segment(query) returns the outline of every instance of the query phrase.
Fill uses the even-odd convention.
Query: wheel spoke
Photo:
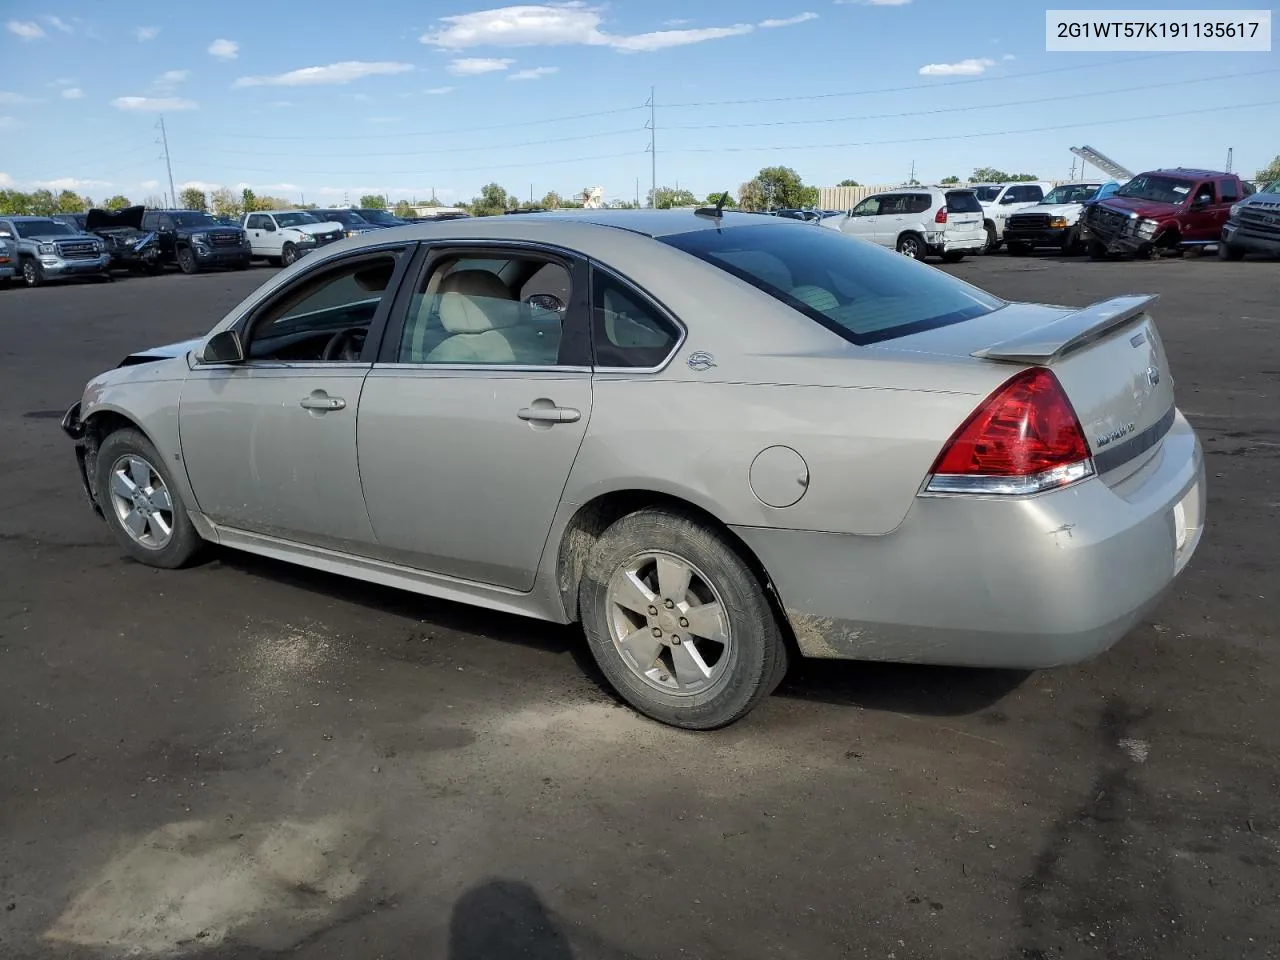
[[[122,470],[117,469],[112,473],[110,485],[112,493],[116,496],[126,500],[131,500],[136,489],[136,485],[133,480],[126,476]]]
[[[649,627],[645,626],[634,631],[620,641],[621,648],[633,661],[636,667],[643,671],[651,667],[657,659],[662,649],[662,644],[653,636]]]
[[[654,595],[632,571],[626,571],[621,577],[615,580],[613,594],[614,602],[626,609],[642,616],[647,615],[650,606],[654,605],[656,599]]]
[[[131,509],[122,519],[123,524],[133,536],[140,537],[144,534],[147,524],[146,518],[136,509]]]
[[[135,484],[144,491],[148,490],[151,486],[151,469],[146,462],[138,458],[130,458],[128,462],[128,468],[130,476]]]
[[[723,606],[718,601],[688,608],[684,615],[689,624],[687,631],[697,637],[712,641],[719,644],[725,644],[727,639],[726,618]]]
[[[677,682],[682,687],[688,687],[705,683],[711,678],[711,670],[706,664],[692,643],[687,641],[671,647],[672,660]]]
[[[692,572],[688,566],[672,558],[660,556],[656,560],[659,590],[663,598],[670,599],[678,603],[683,602],[687,594]]]
[[[169,492],[163,487],[157,487],[151,494],[149,498],[154,510],[172,511],[172,502]]]
[[[169,536],[171,532],[171,527],[159,514],[154,513],[146,518],[146,526],[153,539],[159,543],[165,541]]]

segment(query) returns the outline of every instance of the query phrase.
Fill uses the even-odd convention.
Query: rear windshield
[[[867,344],[895,338],[985,315],[1003,306],[1004,302],[943,272],[831,229],[792,229],[773,223],[715,230],[707,229],[660,238],[666,243],[707,262],[751,284],[854,343]]]
[[[976,194],[978,199],[983,202],[994,202],[1002,190],[1004,185],[995,185],[993,186],[985,186],[973,188]]]
[[[975,194],[970,191],[955,191],[946,193],[946,204],[949,212],[958,213],[982,213],[982,208]]]

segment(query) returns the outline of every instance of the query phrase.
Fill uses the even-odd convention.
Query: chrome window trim
[[[688,338],[688,329],[684,323],[656,297],[618,271],[595,260],[588,258],[591,269],[601,271],[620,284],[633,290],[644,301],[656,307],[659,313],[676,327],[678,334],[677,339],[666,356],[659,364],[648,367],[616,367],[595,365],[594,372],[602,374],[655,374],[664,371],[683,347]],[[594,284],[591,293],[592,328],[594,329]],[[595,353],[593,340],[593,358]]]
[[[592,367],[580,366],[557,366],[512,364],[426,363],[391,362],[373,364],[375,371],[389,370],[414,371],[430,370],[434,372],[455,370],[465,372],[509,372],[522,374],[533,373],[562,373],[589,374],[593,372]]]

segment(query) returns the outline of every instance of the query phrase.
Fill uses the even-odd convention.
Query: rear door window
[[[960,213],[982,213],[982,208],[975,194],[971,191],[954,191],[946,193],[946,203],[949,212]]]
[[[691,231],[661,238],[666,243],[711,264],[752,285],[854,343],[868,344],[903,336],[985,315],[1005,305],[1001,300],[939,271],[836,231],[792,229],[770,224]]]
[[[1221,202],[1226,203],[1235,203],[1239,198],[1239,194],[1235,180],[1223,179],[1220,184],[1221,190]]]

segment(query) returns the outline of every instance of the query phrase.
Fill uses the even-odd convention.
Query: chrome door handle
[[[299,405],[304,409],[315,411],[334,411],[344,409],[347,404],[343,398],[331,397],[321,392],[312,394],[300,400]]]
[[[519,410],[516,415],[524,421],[550,423],[570,423],[580,421],[581,415],[579,410],[572,408],[553,406],[551,407],[527,407]]]

